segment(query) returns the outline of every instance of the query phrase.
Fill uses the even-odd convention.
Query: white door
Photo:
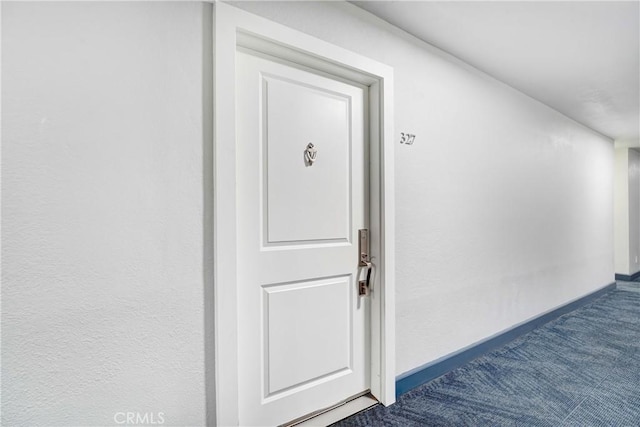
[[[358,266],[358,229],[368,228],[368,156],[365,141],[365,122],[366,88],[336,80],[314,72],[241,51],[237,56],[236,70],[237,98],[237,158],[239,399],[240,425],[280,425],[370,389],[369,299],[358,295],[358,278],[363,275]]]

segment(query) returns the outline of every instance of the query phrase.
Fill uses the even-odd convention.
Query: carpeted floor
[[[640,282],[618,282],[617,289],[601,297],[590,304],[563,316],[521,337],[514,341],[401,396],[396,404],[386,408],[379,405],[333,425],[337,427],[361,426],[640,426]]]

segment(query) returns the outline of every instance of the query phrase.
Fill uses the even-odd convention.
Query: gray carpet
[[[367,426],[640,426],[640,283],[619,281],[617,288],[589,304],[563,316],[521,337],[512,342],[401,396],[396,404],[386,408],[379,405],[337,423],[335,427]]]

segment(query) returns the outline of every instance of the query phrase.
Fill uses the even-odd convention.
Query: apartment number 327
[[[415,139],[415,135],[413,134],[406,133],[402,132],[401,134],[401,138],[400,143],[402,144],[411,145],[413,144]]]

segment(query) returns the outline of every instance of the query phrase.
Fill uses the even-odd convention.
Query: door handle
[[[369,291],[370,287],[370,282],[373,265],[371,262],[371,258],[369,254],[369,237],[367,229],[360,229],[359,232],[359,252],[360,256],[358,266],[367,268],[366,276],[365,280],[359,280],[358,293],[360,295],[367,295]]]
[[[364,280],[359,280],[359,290],[358,294],[362,296],[367,295],[370,289],[370,282],[373,266],[373,265],[365,253],[361,253],[361,259],[360,266],[364,266],[367,270],[366,275]]]

